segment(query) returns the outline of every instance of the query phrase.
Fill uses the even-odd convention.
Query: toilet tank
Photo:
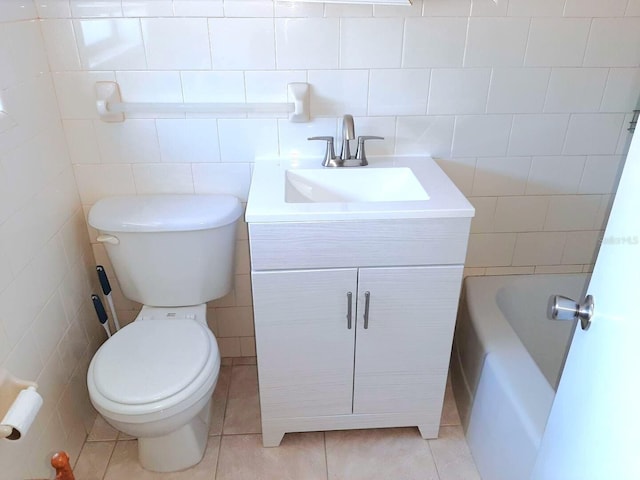
[[[243,211],[238,198],[228,195],[144,195],[111,197],[100,200],[91,208],[88,219],[90,225],[99,231],[98,241],[104,245],[123,293],[127,298],[146,305],[164,307],[196,305],[225,296],[233,287],[236,222]]]

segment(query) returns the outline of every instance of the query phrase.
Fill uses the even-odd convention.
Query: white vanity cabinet
[[[358,226],[350,222],[287,223],[250,225],[253,298],[264,446],[277,446],[285,432],[401,426],[418,426],[423,438],[435,438],[438,432],[463,268],[469,219],[422,219],[399,222],[377,221]],[[362,236],[365,230],[373,232],[366,243],[351,242],[350,235]],[[410,260],[424,262],[419,266],[410,265]],[[342,254],[330,255],[332,247]]]

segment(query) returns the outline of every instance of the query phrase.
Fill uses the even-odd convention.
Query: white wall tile
[[[181,72],[184,102],[245,102],[244,85],[244,78],[242,72]]]
[[[213,68],[224,70],[262,70],[275,68],[275,37],[273,19],[209,19],[209,32],[211,44]]]
[[[122,16],[121,2],[112,0],[94,0],[90,1],[84,0],[69,0],[73,17],[117,17]]]
[[[629,17],[627,18],[597,18],[593,20],[584,59],[584,66],[605,67],[637,67],[640,62],[640,18]]]
[[[208,28],[206,18],[143,18],[141,22],[147,61],[149,68],[161,70],[184,69],[198,70],[211,68],[211,57],[210,53]]]
[[[384,70],[371,70],[369,88],[369,115],[424,115],[427,107],[427,96],[429,89],[429,69],[412,69],[408,70],[394,69],[386,69]]]
[[[98,117],[95,105],[95,82],[100,81],[114,81],[116,76],[111,72],[62,72],[53,74],[53,79],[57,96],[61,117],[64,119],[81,118],[89,119]]]
[[[225,17],[273,17],[274,11],[273,2],[264,0],[224,0],[223,6]]]
[[[173,0],[173,5],[174,15],[180,17],[224,17],[223,0]]]
[[[531,163],[530,157],[500,157],[490,158],[477,158],[472,196],[520,195],[524,194]]]
[[[220,157],[222,162],[253,162],[261,157],[278,156],[278,131],[276,121],[272,119],[222,119],[217,122],[220,145]]]
[[[452,152],[452,156],[492,156],[505,155],[506,153],[513,119],[511,115],[469,115],[465,116],[457,116],[455,122]]]
[[[119,195],[130,195],[135,194],[135,187],[131,165],[127,164],[116,164],[108,165],[78,165],[74,166],[74,171],[82,204],[91,204],[104,197]]]
[[[343,18],[348,17],[369,17],[373,16],[373,5],[353,4],[347,4],[327,3],[324,7],[324,17],[339,17]]]
[[[640,16],[640,0],[629,0],[629,1],[625,14],[627,16]]]
[[[423,0],[412,0],[411,5],[393,5],[373,4],[373,13],[374,17],[406,17],[421,16],[423,7]]]
[[[128,70],[145,69],[147,65],[140,27],[139,19],[119,19],[104,19],[76,20],[74,23],[83,70]]]
[[[494,231],[494,224],[496,209],[497,197],[472,197],[468,199],[476,211],[471,223],[471,233],[490,233]]]
[[[220,158],[218,140],[218,131],[216,119],[158,119],[156,123],[160,152],[161,162],[179,163],[217,162]]]
[[[583,231],[581,232],[571,232],[567,233],[567,238],[564,249],[561,262],[565,264],[573,265],[578,264],[590,264],[595,262],[597,252],[599,248],[602,235],[601,231]]]
[[[586,159],[584,156],[540,156],[538,157],[533,157],[526,188],[526,195],[573,194],[577,193]]]
[[[97,141],[102,163],[148,163],[160,161],[160,152],[155,120],[129,119],[123,123],[115,123],[95,122],[95,128]]]
[[[524,66],[558,66],[562,67],[579,66],[582,64],[591,22],[587,19],[563,18],[533,18],[531,22]]]
[[[35,3],[39,18],[43,19],[50,18],[67,18],[71,16],[71,12],[69,0],[35,0]]]
[[[517,239],[513,257],[513,266],[536,265],[556,265],[560,263],[563,249],[566,239],[566,232],[536,232],[534,233],[519,233]]]
[[[466,157],[468,158],[434,158],[438,164],[464,195],[469,196],[472,194],[473,183],[476,165],[476,158]]]
[[[98,147],[97,138],[92,120],[64,120],[63,125],[67,143],[70,159],[73,164],[86,163],[101,163],[100,156]]]
[[[399,18],[345,18],[340,20],[340,68],[393,68],[400,67],[400,61],[402,49],[403,19]],[[382,36],[379,32],[386,32]]]
[[[46,53],[43,46],[43,40],[37,20],[24,22],[0,23],[0,62],[3,66],[0,76],[0,89],[11,87],[48,71],[48,63]],[[25,51],[30,53],[25,55]]]
[[[451,116],[437,116],[415,117],[398,117],[397,122],[396,153],[402,155],[428,155],[434,157],[440,157],[449,158],[451,155],[451,149],[453,134],[455,117]]]
[[[640,69],[636,68],[610,68],[605,89],[600,108],[601,112],[627,112],[639,108],[640,104]]]
[[[550,74],[550,68],[499,68],[492,71],[487,107],[487,113],[532,113],[541,112],[543,107]]]
[[[529,115],[514,115],[512,131],[509,141],[508,155],[556,155],[561,154],[569,120],[569,114],[531,114]]]
[[[312,86],[310,94],[310,110],[312,116],[339,116],[347,112],[354,115],[367,115],[367,109],[369,73],[365,70],[313,70],[308,73],[309,82]]]
[[[579,186],[578,193],[583,194],[604,194],[615,193],[624,163],[624,157],[617,155],[612,155],[608,156],[588,156]]]
[[[205,163],[192,165],[192,169],[194,181],[195,194],[228,194],[236,196],[243,202],[247,201],[251,179],[251,165],[248,163]]]
[[[143,71],[129,72],[117,72],[117,81],[120,88],[123,101],[128,102],[183,102],[181,79],[179,72],[167,71],[169,72],[161,72]],[[153,84],[153,89],[148,87]]]
[[[530,22],[528,18],[470,18],[469,24],[464,65],[468,67],[476,67],[493,66],[498,67],[521,66],[523,62]]]
[[[506,15],[507,11],[507,6],[508,0],[472,0],[471,16],[476,16],[487,17],[502,16]]]
[[[280,152],[280,156],[305,157],[322,159],[326,149],[326,142],[312,141],[306,139],[313,136],[333,136],[337,138],[337,120],[334,118],[314,118],[310,123],[292,123],[287,120],[278,120],[278,131]]]
[[[509,0],[507,15],[512,16],[535,17],[561,17],[563,13],[563,9],[564,5],[562,1],[554,0]]]
[[[274,11],[275,17],[322,17],[324,14],[324,5],[319,3],[309,3],[293,1],[274,1],[275,13]]]
[[[516,238],[516,233],[488,233],[484,234],[470,234],[465,267],[471,267],[502,266],[511,266]]]
[[[461,67],[463,62],[468,20],[464,18],[444,18],[407,18],[405,24],[402,66],[406,68],[417,67]]]
[[[486,108],[491,69],[433,69],[431,75],[431,83],[427,110],[428,114],[459,114],[484,113]]]
[[[66,317],[59,294],[56,294],[51,297],[38,316],[35,318],[31,328],[33,338],[38,348],[38,352],[44,365],[46,365],[50,357],[55,350],[58,343],[64,334],[68,326]],[[53,397],[59,399],[59,395]]]
[[[137,194],[159,194],[166,193],[181,194],[194,193],[193,177],[190,165],[184,164],[137,164],[132,166],[133,175]]]
[[[564,154],[572,155],[599,154],[605,155],[615,153],[622,123],[624,119],[624,115],[620,114],[577,114],[571,116],[568,128],[567,135],[563,151]]]
[[[140,17],[173,16],[173,6],[171,0],[122,0],[122,8],[124,16],[133,17]]]
[[[470,15],[471,4],[471,0],[428,0],[423,2],[423,16],[438,16],[466,17]]]
[[[358,117],[357,115],[354,119],[356,135],[372,135],[384,137],[384,140],[371,140],[366,142],[365,151],[367,156],[384,155],[393,155],[396,142],[396,120],[392,117]]]
[[[50,66],[53,71],[59,71],[80,70],[80,60],[72,21],[65,19],[52,19],[50,20],[42,20],[40,24]]]
[[[333,69],[338,68],[339,46],[339,19],[326,19],[307,18],[303,19],[275,19],[276,45],[276,60],[278,69]]]
[[[245,71],[246,96],[247,102],[288,102],[288,83],[307,82],[307,73],[303,71]]]
[[[554,68],[552,71],[544,107],[544,112],[593,112],[598,111],[602,100],[608,73],[608,69],[598,68]]]
[[[549,202],[548,197],[540,196],[515,196],[507,197],[506,196],[498,198],[495,211],[494,232],[526,232],[539,231],[543,230]]]
[[[628,0],[609,0],[605,1],[597,0],[566,0],[564,11],[564,15],[568,17],[616,17],[624,15]]]
[[[553,231],[590,230],[593,228],[594,219],[600,207],[601,199],[599,195],[570,195],[566,196],[551,196],[548,214],[545,223],[544,230]]]

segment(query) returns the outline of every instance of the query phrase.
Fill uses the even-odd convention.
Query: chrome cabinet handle
[[[347,328],[350,329],[352,328],[352,292],[347,292]]]
[[[369,321],[369,310],[370,296],[370,292],[366,291],[364,295],[365,295],[365,299],[364,318],[364,329],[368,329]]]

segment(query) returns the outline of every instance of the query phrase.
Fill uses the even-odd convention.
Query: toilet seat
[[[132,323],[119,332],[96,353],[93,373],[96,388],[105,398],[118,403],[137,405],[160,401],[176,394],[193,382],[205,366],[211,350],[207,327],[197,322],[188,320],[141,320]]]
[[[206,325],[194,320],[182,318],[178,320],[157,319],[153,320],[139,319],[122,329],[100,348],[90,363],[87,379],[90,395],[97,409],[114,417],[136,423],[140,423],[169,415],[176,411],[187,407],[190,400],[198,397],[198,391],[206,391],[216,382],[220,364],[220,356],[215,338]]]

